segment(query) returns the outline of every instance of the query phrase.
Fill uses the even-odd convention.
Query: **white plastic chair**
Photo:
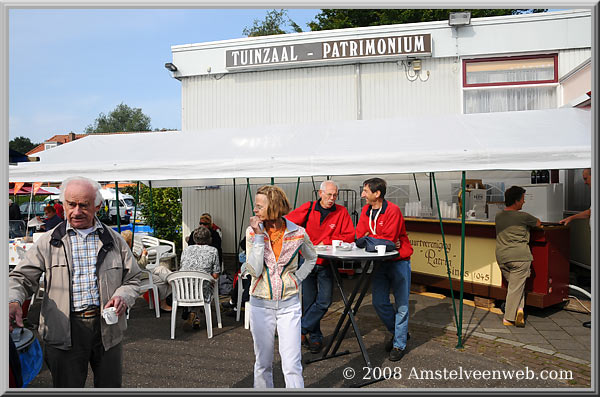
[[[140,239],[144,247],[155,247],[160,246],[163,250],[161,258],[175,258],[175,268],[178,269],[178,259],[176,254],[175,243],[167,240],[161,239],[152,236],[142,235]],[[150,255],[149,251],[149,260],[155,262],[158,266],[160,263],[160,259],[155,261],[154,255]]]
[[[152,296],[149,300],[149,309],[155,309],[156,318],[160,318],[160,313],[158,289],[156,285],[154,284],[150,270],[160,264],[160,259],[162,254],[166,248],[164,249],[159,246],[154,247],[147,247],[148,254],[148,258],[150,261],[150,253],[153,252],[154,262],[147,264],[146,269],[141,269],[142,272],[148,276],[148,278],[143,279],[140,285],[139,290],[141,294],[151,290]],[[140,253],[144,247],[141,240],[134,239],[133,249]],[[129,309],[127,312],[127,318],[129,318]]]
[[[241,305],[244,289],[242,280],[250,277],[249,273],[246,270],[246,262],[241,267],[238,276],[238,281],[237,279],[238,287],[237,305],[236,310],[237,310],[236,317],[236,321],[240,322],[241,310]],[[245,313],[247,310],[247,305],[245,305]],[[247,312],[245,316],[247,318]],[[245,324],[248,322],[245,320]],[[246,325],[246,329],[248,328]]]
[[[182,306],[191,307],[203,305],[206,319],[207,333],[209,339],[213,337],[212,326],[212,319],[210,303],[204,299],[202,286],[205,282],[209,282],[213,284],[213,297],[215,302],[215,306],[218,328],[222,328],[219,299],[218,284],[211,275],[203,272],[195,271],[178,271],[171,273],[167,278],[167,282],[171,283],[172,291],[171,332],[171,339],[175,339],[175,327],[177,315],[177,307]]]

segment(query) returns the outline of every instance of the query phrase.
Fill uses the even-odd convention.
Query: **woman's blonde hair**
[[[258,189],[256,194],[262,194],[266,196],[269,202],[267,209],[267,216],[268,220],[275,220],[280,218],[289,213],[291,208],[289,201],[284,191],[280,187],[272,185],[266,185],[262,186]]]
[[[131,246],[132,248],[133,238],[133,234],[131,230],[124,230],[126,231],[122,231],[121,234],[124,239],[130,248]]]

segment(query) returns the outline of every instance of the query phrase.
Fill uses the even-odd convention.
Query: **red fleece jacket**
[[[362,209],[361,214],[356,227],[356,234],[357,238],[361,238],[365,236],[367,232],[369,236],[376,238],[389,240],[393,242],[400,241],[401,245],[398,257],[394,259],[409,260],[413,252],[413,249],[408,238],[403,217],[401,212],[398,206],[384,199],[381,210],[377,218],[375,229],[376,234],[373,234],[369,227],[369,218],[368,211],[372,208],[366,204]],[[373,220],[378,210],[374,210],[372,217]]]
[[[335,209],[329,213],[321,224],[321,213],[316,208],[316,202],[313,202],[312,208],[306,226],[303,225],[307,215],[311,202],[306,202],[301,206],[286,215],[286,219],[305,228],[313,244],[317,245],[321,243],[326,245],[330,245],[334,239],[349,242],[353,242],[355,233],[354,226],[347,210],[344,206],[335,204]],[[317,264],[322,265],[324,260],[319,257]]]

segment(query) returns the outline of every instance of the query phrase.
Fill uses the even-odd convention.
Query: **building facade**
[[[592,27],[591,13],[586,9],[471,19],[469,24],[451,27],[448,21],[443,21],[299,33],[172,46],[174,77],[182,83],[182,131],[196,133],[215,128],[237,128],[344,120],[366,120],[399,117],[427,117],[435,115],[516,111],[558,108],[591,90],[591,72],[585,75],[586,67],[590,68]],[[186,237],[196,225],[202,212],[211,212],[216,223],[224,229],[224,252],[235,252],[232,186],[183,188],[183,229]],[[328,174],[324,169],[324,176],[314,183],[304,177],[296,199],[296,185],[289,180],[283,185],[292,201],[303,202],[313,197],[313,191]],[[239,180],[235,193],[238,202],[236,210],[238,234],[251,214],[249,199],[243,204],[247,187],[245,180]],[[408,178],[398,177],[399,194],[415,195]],[[343,178],[343,187],[357,192],[363,177],[353,179]],[[516,176],[527,180],[528,172]],[[419,131],[402,131],[413,135]],[[451,183],[446,184],[450,195]]]

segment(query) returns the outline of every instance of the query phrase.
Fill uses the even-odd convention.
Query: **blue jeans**
[[[303,313],[301,323],[301,330],[302,334],[310,333],[310,342],[322,342],[323,336],[320,327],[320,321],[327,311],[332,302],[333,279],[329,264],[326,263],[322,265],[315,265],[311,272],[302,283],[302,295]]]
[[[393,340],[393,347],[404,350],[406,346],[408,328],[409,310],[409,300],[411,277],[411,273],[410,260],[403,260],[399,261],[384,261],[375,266],[372,277],[372,303],[379,317],[390,332],[394,335]],[[394,291],[393,292],[396,310],[390,302],[390,290]]]

